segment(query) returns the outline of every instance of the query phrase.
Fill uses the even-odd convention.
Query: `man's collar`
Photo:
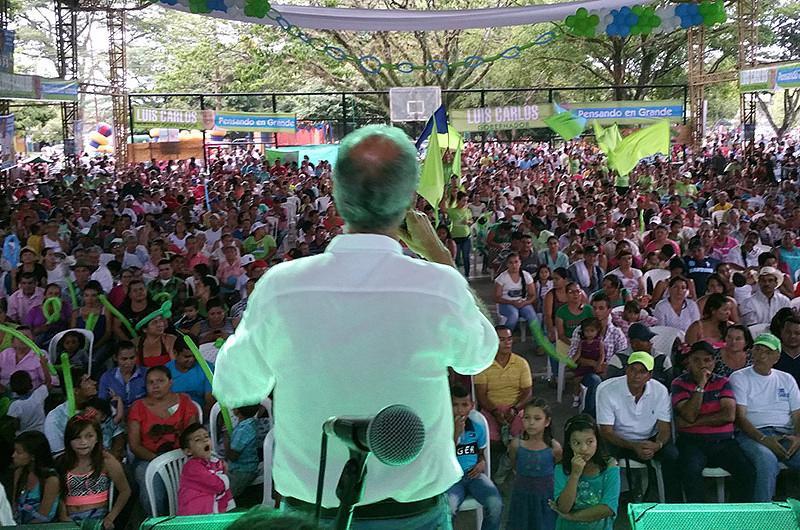
[[[380,252],[390,252],[402,254],[402,248],[398,241],[386,235],[380,234],[357,233],[355,234],[343,234],[335,236],[329,243],[326,249],[326,253],[345,252],[361,252],[365,251]]]

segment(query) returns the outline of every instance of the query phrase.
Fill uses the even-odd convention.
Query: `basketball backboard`
[[[390,107],[391,121],[398,122],[426,121],[436,110],[441,104],[441,88],[435,87],[396,87],[390,89]]]

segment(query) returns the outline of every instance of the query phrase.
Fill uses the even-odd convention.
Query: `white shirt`
[[[657,431],[657,421],[670,422],[672,413],[670,399],[667,389],[660,383],[652,379],[647,382],[642,397],[636,402],[627,385],[627,375],[606,380],[597,387],[596,402],[597,425],[610,425],[618,436],[630,441],[642,441],[651,438]]]
[[[698,321],[701,317],[698,305],[694,300],[689,299],[685,299],[679,316],[671,305],[667,297],[657,303],[654,309],[653,315],[660,326],[666,326],[686,331],[692,323]]]
[[[499,284],[502,289],[502,298],[515,301],[527,299],[527,297],[523,295],[523,288],[522,283],[523,279],[527,287],[529,296],[534,288],[532,276],[526,271],[522,270],[520,280],[515,283],[511,278],[509,272],[505,271],[498,276],[495,280],[495,284]]]
[[[369,478],[361,505],[389,498],[405,503],[441,494],[464,475],[455,457],[451,403],[446,375],[448,365],[463,374],[477,374],[492,364],[499,343],[492,323],[479,310],[464,278],[453,268],[404,256],[400,244],[386,236],[370,234],[336,235],[324,253],[274,266],[258,281],[239,326],[219,352],[213,387],[215,396],[230,408],[260,402],[275,388],[275,449],[273,472],[275,487],[282,495],[315,502],[321,426],[334,415],[371,416],[390,404],[406,404],[419,415],[425,426],[426,442],[418,458],[408,466],[388,467],[372,457],[368,459]],[[339,506],[335,491],[338,475],[349,455],[344,444],[330,440],[323,507]],[[308,322],[309,308],[314,308],[314,322]]]
[[[770,323],[772,319],[779,310],[785,307],[791,307],[791,302],[787,297],[776,290],[771,299],[767,299],[760,288],[756,287],[753,292],[752,296],[744,301],[740,306],[740,311],[742,323],[749,326],[749,325]]]
[[[113,277],[111,273],[107,267],[101,265],[94,271],[90,277],[91,280],[95,280],[99,282],[104,292],[108,293],[113,287],[114,282]]]
[[[772,369],[769,375],[765,376],[759,374],[750,366],[733,372],[729,379],[734,391],[737,404],[746,407],[746,417],[756,428],[773,427],[790,432],[794,432],[791,416],[792,412],[800,409],[800,392],[796,381],[789,373]]]
[[[35,430],[43,433],[45,420],[44,404],[49,393],[46,385],[39,385],[27,398],[21,399],[16,399],[10,404],[7,415],[19,419],[19,427],[16,432],[17,435],[22,432]]]

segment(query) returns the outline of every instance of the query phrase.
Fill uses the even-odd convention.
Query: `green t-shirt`
[[[462,208],[452,207],[447,210],[447,215],[451,221],[450,228],[451,236],[454,238],[460,238],[469,237],[470,233],[470,226],[472,222],[472,216],[469,208]]]
[[[277,248],[277,244],[274,238],[270,235],[265,235],[260,241],[256,241],[254,236],[250,236],[244,240],[242,244],[245,252],[253,255],[255,259],[263,259],[275,248]]]
[[[558,318],[562,319],[564,323],[564,331],[567,339],[571,338],[575,330],[583,320],[593,316],[593,312],[591,306],[588,304],[584,304],[581,311],[577,314],[572,313],[569,309],[568,305],[565,304],[558,308],[555,315]]]

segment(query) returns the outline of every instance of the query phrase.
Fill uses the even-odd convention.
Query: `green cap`
[[[648,371],[652,371],[654,367],[654,359],[648,352],[638,351],[633,353],[629,356],[627,364],[630,365],[637,362],[643,364]]]
[[[754,345],[762,345],[774,351],[780,352],[782,348],[781,342],[779,338],[774,335],[770,333],[763,333],[758,336],[754,342]]]

